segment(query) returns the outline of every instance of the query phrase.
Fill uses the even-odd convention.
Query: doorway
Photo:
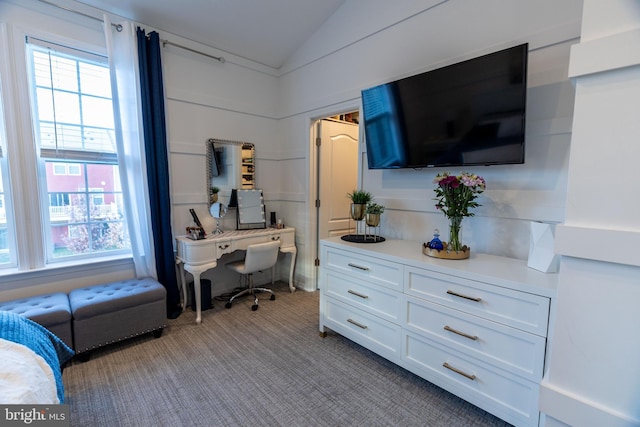
[[[350,220],[350,202],[346,195],[358,187],[359,135],[359,111],[353,111],[319,119],[315,123],[316,193],[316,232],[314,255],[316,270],[319,265],[319,244],[321,239],[338,236],[354,232],[355,223]],[[316,271],[315,277],[316,285],[318,276]]]

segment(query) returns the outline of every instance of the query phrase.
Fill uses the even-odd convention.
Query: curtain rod
[[[38,0],[41,2],[60,9],[73,13],[92,19],[97,21],[104,22],[103,19],[78,11],[71,9],[65,7],[48,1],[46,0]],[[118,32],[121,32],[123,28],[121,24],[116,24],[112,23],[111,26],[115,28]]]
[[[208,57],[216,60],[222,63],[226,62],[225,58],[221,56],[219,57],[214,56],[191,48],[187,47],[171,42],[167,40],[162,40],[163,47],[164,47],[168,44],[188,51]]]

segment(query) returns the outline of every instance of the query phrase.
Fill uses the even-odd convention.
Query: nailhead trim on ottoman
[[[68,297],[66,293],[52,293],[3,302],[0,302],[0,310],[9,311],[23,316],[45,327],[61,339],[71,348],[73,348],[73,344],[71,322],[71,311]]]
[[[115,342],[153,331],[161,331],[166,325],[166,289],[154,279],[148,278],[142,279],[134,279],[72,290],[69,294],[69,300],[72,312],[75,349],[78,354]]]

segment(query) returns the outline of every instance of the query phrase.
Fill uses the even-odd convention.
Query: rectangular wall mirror
[[[245,142],[216,139],[211,138],[206,141],[206,160],[207,164],[206,168],[207,172],[206,181],[206,194],[210,194],[211,187],[218,187],[220,190],[220,201],[225,204],[228,204],[230,195],[232,189],[251,189],[255,188],[255,149],[254,144]]]

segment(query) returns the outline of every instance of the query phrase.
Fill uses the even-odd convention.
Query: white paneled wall
[[[528,256],[529,224],[531,220],[560,223],[564,217],[574,97],[574,89],[568,77],[570,47],[579,41],[582,2],[578,0],[563,2],[514,2],[499,0],[478,2],[450,0],[417,2],[400,6],[394,3],[348,1],[291,59],[283,69],[280,85],[282,126],[294,139],[284,139],[289,143],[310,144],[301,137],[313,118],[323,117],[329,111],[339,112],[345,103],[359,104],[360,91],[365,88],[525,42],[529,43],[529,61],[526,142],[526,163],[522,165],[479,167],[466,169],[486,177],[488,189],[479,201],[483,206],[476,210],[476,217],[465,219],[462,239],[477,251],[523,259]],[[433,177],[444,169],[410,170],[368,170],[364,160],[362,172],[362,186],[388,208],[382,218],[382,235],[393,238],[430,239],[434,228],[447,229],[446,218],[434,208]],[[299,266],[306,280],[315,280],[310,252],[301,252]],[[313,207],[308,203],[309,225],[314,226]],[[300,167],[282,169],[293,180],[290,171],[300,172]],[[312,169],[308,158],[304,158],[302,167]],[[305,243],[314,244],[313,236],[309,235]]]

